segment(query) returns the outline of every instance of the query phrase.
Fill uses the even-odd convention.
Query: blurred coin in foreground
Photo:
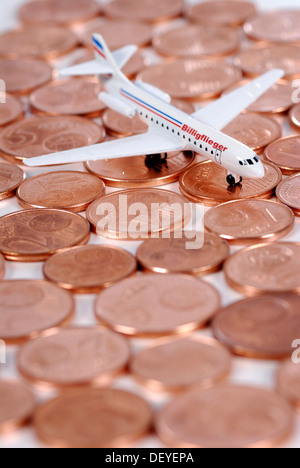
[[[130,368],[133,375],[137,380],[151,390],[158,391],[181,391],[195,385],[199,388],[207,388],[215,385],[228,376],[231,366],[231,357],[229,352],[215,340],[209,338],[197,336],[192,336],[185,338],[175,338],[157,340],[150,346],[139,353],[132,359]]]
[[[189,332],[204,326],[215,314],[220,306],[220,296],[214,287],[198,279],[183,275],[167,275],[144,274],[123,281],[101,293],[96,300],[95,309],[97,319],[103,324],[120,333],[132,336],[159,336]]]
[[[292,432],[294,421],[293,413],[289,404],[281,397],[275,393],[258,388],[237,386],[222,385],[209,390],[199,391],[195,390],[178,397],[161,410],[156,420],[156,427],[159,436],[168,446],[183,448],[251,448],[272,447],[282,442]]]
[[[300,318],[298,313],[300,305],[300,296],[288,293],[282,294],[274,293],[268,294],[240,301],[230,305],[218,313],[213,322],[213,328],[214,336],[234,353],[251,358],[268,359],[281,359],[292,354],[292,350],[291,345],[300,333]]]
[[[58,330],[46,336],[42,336],[28,342],[20,349],[17,360],[19,372],[28,380],[40,386],[63,388],[86,385],[92,385],[107,384],[123,370],[128,361],[130,352],[128,342],[121,336],[99,328],[79,328],[71,327],[62,330]],[[57,350],[53,356],[52,350]]]
[[[131,444],[148,433],[152,419],[152,413],[148,404],[139,396],[124,391],[106,388],[100,389],[90,389],[85,389],[67,392],[55,399],[39,407],[34,415],[34,426],[38,437],[51,446],[63,448],[92,448],[123,447]]]
[[[0,380],[0,434],[5,434],[16,430],[28,423],[32,417],[36,404],[34,395],[22,383],[15,381],[10,381]]]
[[[6,102],[5,103],[1,103],[0,108],[0,127],[4,126],[11,123],[20,118],[24,115],[25,109],[22,103],[18,99],[11,95],[7,93],[6,94],[5,98]]]
[[[35,337],[46,330],[59,326],[65,325],[72,319],[75,307],[74,301],[71,295],[52,284],[47,282],[34,280],[12,280],[0,282],[0,338],[9,343],[19,343],[25,340]]]
[[[300,408],[300,369],[299,364],[296,363],[297,357],[294,363],[291,359],[287,360],[280,365],[277,376],[277,389],[280,394],[286,399],[292,403],[298,411]],[[297,353],[299,357],[299,353]]]

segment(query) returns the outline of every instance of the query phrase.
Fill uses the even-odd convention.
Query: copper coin
[[[79,78],[75,79],[71,79],[56,81],[36,90],[30,97],[30,104],[34,111],[40,114],[57,115],[79,115],[93,118],[101,115],[106,106],[99,100],[99,95],[103,90],[102,84],[96,79]]]
[[[132,79],[147,65],[147,61],[143,54],[138,50],[129,60],[122,69],[122,71],[128,78]],[[73,65],[84,63],[94,59],[95,57],[94,52],[88,49],[82,49],[83,55],[78,59],[73,62]]]
[[[292,97],[295,90],[290,81],[280,80],[275,84],[255,102],[250,106],[247,109],[248,112],[266,113],[270,113],[274,114],[286,112],[293,105],[293,101]],[[251,80],[243,80],[225,91],[224,94],[225,95],[232,91],[249,83]]]
[[[204,56],[220,56],[232,54],[238,50],[240,46],[240,36],[237,30],[221,26],[201,25],[195,25],[187,24],[167,31],[155,36],[153,42],[153,46],[158,53],[164,56],[184,58],[184,59]]]
[[[0,253],[0,280],[2,280],[5,274],[5,263],[4,258]]]
[[[194,22],[205,24],[210,24],[216,26],[241,26],[245,21],[256,13],[255,7],[251,2],[243,1],[217,0],[199,2],[187,9],[186,15],[188,19]]]
[[[102,292],[98,297],[95,304],[96,317],[99,321],[117,332],[132,336],[159,336],[190,332],[203,326],[214,316],[220,306],[220,297],[215,288],[201,280],[185,275],[148,275],[137,276],[123,281]]]
[[[265,155],[268,161],[278,166],[285,175],[289,175],[300,171],[300,159],[299,155],[300,151],[300,135],[294,135],[292,136],[286,137],[274,142],[267,147],[265,151]]]
[[[286,179],[280,184],[278,186],[276,190],[276,194],[278,199],[283,203],[290,207],[294,212],[298,216],[300,216],[300,174],[296,174]]]
[[[137,260],[145,271],[156,273],[179,273],[190,274],[200,276],[212,273],[220,269],[230,253],[227,242],[212,234],[203,233],[199,233],[191,238],[185,237],[181,239],[148,239],[137,249]],[[197,245],[197,239],[199,243],[199,248]]]
[[[37,209],[12,213],[0,218],[0,251],[7,260],[25,262],[38,262],[46,260],[49,256],[63,249],[68,248],[80,244],[84,244],[89,240],[90,234],[89,226],[86,220],[79,215],[70,212],[59,210],[45,210]]]
[[[96,293],[109,286],[135,273],[137,268],[137,264],[135,259],[131,254],[124,250],[116,247],[95,245],[90,245],[82,247],[78,247],[64,251],[50,258],[44,266],[44,275],[50,281],[65,289],[70,290],[78,294]]]
[[[167,160],[162,164],[158,164],[157,167],[146,167],[146,156],[140,156],[97,161],[92,161],[85,163],[85,167],[91,172],[98,176],[109,186],[125,188],[129,187],[134,188],[153,187],[168,184],[177,181],[180,175],[194,163],[195,157],[193,153],[187,152],[181,152],[179,153],[169,153]]]
[[[206,388],[212,387],[227,377],[231,368],[231,357],[229,352],[215,340],[200,336],[191,336],[193,337],[164,339],[158,340],[151,346],[143,350],[132,359],[130,368],[132,374],[138,381],[147,386],[150,390],[159,391],[163,390],[170,391],[180,391],[185,390],[189,387],[197,385],[197,387]]]
[[[291,354],[292,350],[291,345],[295,339],[299,336],[300,328],[300,320],[299,313],[300,299],[298,295],[288,294],[279,294],[274,292],[273,294],[263,295],[256,298],[251,298],[232,304],[218,313],[213,322],[213,329],[215,337],[225,345],[231,349],[236,354],[253,358],[270,359],[280,359]]]
[[[146,46],[151,43],[153,34],[152,27],[144,23],[134,21],[112,20],[102,18],[98,18],[85,26],[82,36],[82,41],[85,46],[93,47],[92,34],[97,33],[101,34],[104,38],[110,50],[116,50],[128,45],[134,44],[140,47]]]
[[[163,90],[168,93],[174,98],[190,99],[192,100],[213,98],[218,96],[227,88],[241,79],[241,72],[235,67],[224,62],[200,59],[194,60],[171,60],[162,62],[151,66],[147,68],[138,75],[138,79],[151,84]]]
[[[71,295],[67,292],[50,283],[33,280],[13,280],[0,282],[0,338],[6,342],[11,344],[18,344],[23,341],[37,336],[42,332],[66,324],[72,319],[75,307],[74,301]]]
[[[183,5],[183,0],[166,0],[162,1],[158,0],[143,0],[142,2],[139,0],[115,0],[110,2],[104,7],[104,11],[107,16],[115,18],[134,20],[140,20],[150,22],[162,21],[178,17],[182,12],[184,4]]]
[[[280,68],[284,70],[286,78],[291,78],[300,76],[300,48],[298,45],[288,44],[272,44],[260,43],[254,47],[245,50],[239,53],[236,58],[235,61],[236,66],[242,69],[245,74],[252,77],[260,75],[274,68]]]
[[[112,109],[107,109],[103,115],[103,123],[107,131],[111,136],[118,137],[126,137],[134,135],[146,133],[148,130],[148,125],[142,121],[140,117],[136,114],[134,118],[130,118],[120,114]]]
[[[129,240],[143,240],[153,236],[158,237],[162,235],[168,236],[172,232],[182,229],[190,219],[191,215],[190,205],[184,198],[174,192],[158,189],[144,188],[142,189],[130,189],[112,193],[92,203],[87,210],[87,218],[91,225],[93,230],[97,235],[107,237],[112,239]]]
[[[28,423],[33,415],[36,404],[34,395],[24,385],[19,382],[0,380],[0,434],[6,433],[14,431]]]
[[[231,257],[225,262],[224,269],[226,279],[229,285],[243,294],[251,296],[267,292],[273,293],[278,292],[300,292],[300,244],[292,243],[276,243],[274,244],[265,244],[249,247],[237,253]]]
[[[106,388],[87,388],[67,392],[40,407],[35,411],[34,422],[35,429],[39,438],[49,445],[59,448],[93,448],[124,447],[132,444],[138,439],[148,433],[152,420],[152,412],[147,402],[138,396],[121,390]]]
[[[205,227],[208,231],[217,235],[233,244],[241,245],[252,244],[257,244],[261,242],[272,242],[287,235],[294,228],[295,220],[294,215],[290,209],[278,203],[272,201],[258,200],[238,200],[223,204],[213,208],[206,213],[205,218]]]
[[[10,31],[1,35],[0,36],[0,56],[2,56],[17,59],[22,59],[32,57],[50,60],[71,52],[76,46],[78,41],[75,35],[67,29],[56,26],[46,25],[36,26],[32,25],[14,31]]]
[[[269,117],[253,113],[246,113],[241,115],[224,128],[223,132],[238,141],[239,141],[249,147],[258,154],[262,154],[265,147],[282,136],[282,129],[280,124],[276,120]]]
[[[273,447],[280,443],[291,433],[294,423],[294,417],[291,407],[284,399],[274,392],[252,387],[222,385],[208,390],[188,392],[178,397],[161,410],[156,420],[156,428],[159,436],[168,446],[184,448],[266,448]]]
[[[98,2],[93,0],[44,0],[43,2],[37,1],[32,1],[21,6],[19,10],[19,16],[21,20],[26,23],[34,23],[38,24],[45,23],[49,23],[68,24],[84,22],[100,14],[101,8]]]
[[[195,203],[202,203],[208,206],[214,206],[225,202],[239,199],[254,198],[271,198],[274,194],[274,190],[281,181],[282,177],[281,171],[275,166],[267,162],[263,162],[265,173],[264,179],[244,179],[242,183],[234,187],[229,187],[226,181],[227,170],[210,161],[205,161],[194,166],[185,172],[180,178],[180,189],[185,196]]]
[[[278,43],[284,43],[299,42],[300,40],[299,24],[300,18],[300,14],[299,10],[285,10],[281,9],[278,11],[273,11],[257,15],[250,19],[244,26],[244,30],[249,38],[260,41],[266,41]]]
[[[0,103],[0,127],[1,127],[10,123],[20,118],[24,115],[24,107],[20,101],[16,98],[10,94],[6,93],[5,98],[6,102],[4,103]]]
[[[277,378],[277,390],[285,399],[289,401],[299,410],[300,406],[300,369],[299,364],[293,362],[290,359],[282,363],[278,371]]]
[[[22,169],[15,165],[14,165],[0,161],[0,200],[6,199],[14,196],[17,189],[25,179],[25,174]]]
[[[300,128],[300,104],[296,104],[291,110],[289,115],[291,123],[298,129]]]
[[[5,59],[0,59],[0,77],[5,81],[7,93],[8,92],[19,96],[28,94],[38,87],[43,85],[52,79],[52,68],[47,64],[39,60],[29,59],[23,59],[21,58],[17,60]]]
[[[122,336],[100,328],[78,328],[74,327],[55,332],[30,341],[21,348],[17,358],[19,372],[27,379],[40,386],[53,387],[69,387],[85,385],[107,384],[124,369],[129,359],[130,352],[128,343]]]
[[[97,177],[89,173],[70,171],[62,171],[43,174],[29,179],[20,186],[17,193],[18,202],[20,206],[26,209],[31,208],[50,208],[65,209],[74,212],[78,212],[85,211],[88,206],[97,198],[105,195],[105,184]]]
[[[76,148],[88,146],[97,143],[105,138],[105,131],[95,123],[89,120],[79,117],[72,116],[56,117],[46,117],[39,117],[29,118],[6,127],[1,133],[0,138],[0,150],[13,161],[20,161],[29,158]]]

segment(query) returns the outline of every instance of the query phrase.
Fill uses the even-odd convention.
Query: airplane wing
[[[275,69],[264,74],[247,85],[232,92],[211,104],[192,114],[193,117],[206,124],[218,130],[221,130],[239,115],[261,96],[281,78],[284,76],[284,72],[279,69]]]
[[[116,140],[95,145],[42,156],[28,159],[23,161],[27,166],[44,166],[78,162],[93,160],[102,160],[134,156],[165,153],[175,151],[179,151],[183,149],[182,144],[178,141],[169,137],[162,135],[157,132],[152,130],[144,134]]]
[[[111,73],[111,66],[103,64],[96,60],[91,60],[93,61],[86,62],[82,64],[76,65],[66,68],[59,70],[59,76],[62,77],[76,76],[95,75],[107,74]]]

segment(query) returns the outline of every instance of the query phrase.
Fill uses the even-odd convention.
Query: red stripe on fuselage
[[[101,52],[99,50],[95,45],[94,47],[95,51],[103,58],[106,60],[106,59],[105,55]]]
[[[162,116],[154,111],[154,110],[149,108],[145,106],[139,102],[133,99],[125,94],[121,91],[121,94],[128,99],[142,107],[158,116],[158,117],[162,118],[173,125],[178,126],[176,127],[181,128],[181,126],[175,123],[163,116]]]

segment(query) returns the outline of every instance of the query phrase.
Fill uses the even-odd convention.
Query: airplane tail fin
[[[96,58],[100,63],[104,63],[112,68],[113,74],[116,75],[120,74],[120,71],[137,51],[137,47],[133,45],[126,46],[114,52],[111,52],[106,43],[103,37],[99,34],[93,34],[92,37],[95,53]]]
[[[60,70],[59,75],[63,77],[70,76],[81,76],[93,74],[98,75],[110,75],[125,78],[121,70],[135,53],[137,49],[137,47],[133,45],[126,46],[112,53],[109,49],[104,39],[100,34],[93,34],[92,37],[95,54],[95,60],[85,63]]]

